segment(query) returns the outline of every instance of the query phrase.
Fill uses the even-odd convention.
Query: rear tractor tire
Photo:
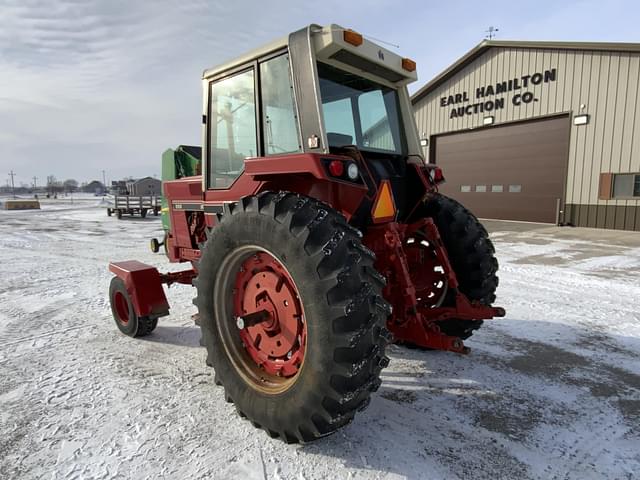
[[[436,194],[426,201],[422,212],[423,216],[431,217],[436,225],[459,283],[459,290],[472,301],[477,301],[484,305],[491,305],[495,300],[495,294],[498,284],[498,262],[495,256],[495,250],[487,231],[474,215],[461,204],[455,200],[440,194]],[[439,322],[440,330],[447,335],[459,337],[464,340],[470,337],[482,324],[483,320],[465,321],[453,319]]]
[[[356,412],[367,407],[371,395],[380,385],[380,371],[389,363],[384,351],[390,336],[384,325],[391,310],[380,294],[385,281],[373,268],[374,254],[362,245],[359,232],[348,225],[343,216],[325,204],[297,194],[268,192],[226,205],[219,224],[209,232],[207,241],[203,244],[198,276],[194,281],[198,291],[196,299],[208,364],[215,369],[215,383],[223,386],[226,401],[234,403],[239,414],[273,437],[279,437],[286,442],[308,442],[330,434],[352,421]]]
[[[124,334],[131,337],[140,337],[148,335],[156,328],[158,319],[144,316],[140,317],[135,313],[132,301],[123,280],[118,277],[114,277],[111,281],[109,290],[110,302],[113,316],[117,327]]]

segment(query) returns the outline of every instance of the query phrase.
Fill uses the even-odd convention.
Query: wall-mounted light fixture
[[[492,125],[494,122],[494,116],[487,116],[483,118],[483,125]]]
[[[585,125],[589,123],[590,118],[589,114],[581,114],[573,117],[573,121],[574,125]]]
[[[428,146],[428,139],[426,138],[424,138],[420,140],[420,144],[423,148],[424,147]]]

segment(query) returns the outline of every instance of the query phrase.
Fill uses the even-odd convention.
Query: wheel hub
[[[443,265],[439,262],[434,248],[424,236],[421,231],[419,231],[405,241],[405,252],[408,262],[411,267],[411,277],[416,289],[416,296],[420,305],[424,308],[432,308],[439,307],[444,300],[448,289],[448,283],[446,273]]]
[[[127,325],[129,321],[129,306],[126,298],[120,291],[116,291],[114,297],[113,301],[115,306],[115,311],[117,315],[117,319],[122,325]]]
[[[306,329],[301,302],[294,282],[282,264],[267,252],[258,252],[243,261],[237,272],[233,293],[234,312],[241,341],[251,359],[268,374],[277,376],[290,377],[297,373],[302,363],[306,341]]]

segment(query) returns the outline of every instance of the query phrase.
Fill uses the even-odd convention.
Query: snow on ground
[[[42,211],[0,212],[0,478],[153,478],[313,479],[318,478],[472,478],[619,479],[640,477],[640,234],[550,227],[515,228],[507,223],[490,224],[501,264],[498,303],[509,312],[504,319],[488,322],[468,343],[473,352],[467,356],[390,347],[391,366],[383,372],[383,384],[368,408],[349,426],[330,437],[308,445],[285,445],[240,419],[213,382],[212,370],[205,366],[198,330],[192,323],[191,287],[177,286],[167,291],[173,311],[147,340],[135,340],[121,335],[113,324],[107,298],[110,260],[139,259],[164,269],[177,267],[147,250],[148,238],[162,234],[159,218],[107,218],[101,198],[85,197],[77,199],[43,200]]]

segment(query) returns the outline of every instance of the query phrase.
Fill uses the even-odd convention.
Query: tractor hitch
[[[470,301],[459,289],[459,283],[435,223],[428,217],[412,224],[403,224],[394,222],[368,228],[364,243],[376,253],[376,269],[388,279],[383,296],[393,305],[393,312],[387,323],[396,341],[432,349],[449,351],[466,354],[471,350],[463,344],[463,338],[443,333],[441,326],[446,321],[475,322],[505,315],[504,309]]]

